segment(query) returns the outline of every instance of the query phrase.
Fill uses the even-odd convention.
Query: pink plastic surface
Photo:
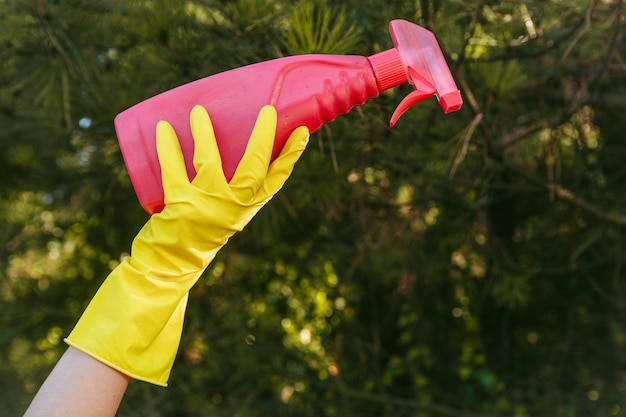
[[[231,179],[237,166],[243,155],[250,135],[260,109],[267,104],[275,105],[278,115],[278,124],[273,159],[277,156],[291,132],[299,126],[307,126],[312,133],[324,123],[329,122],[379,93],[375,79],[367,58],[358,56],[303,55],[272,60],[232,70],[201,79],[165,92],[142,102],[119,114],[115,120],[115,126],[122,153],[132,182],[141,205],[150,213],[159,212],[163,207],[163,192],[155,143],[155,132],[157,121],[166,120],[172,124],[180,141],[189,177],[195,177],[193,165],[193,140],[190,129],[189,114],[194,105],[201,104],[206,108],[211,118],[223,163],[223,170],[227,179]]]
[[[146,100],[118,114],[115,120],[115,126],[120,146],[130,178],[142,207],[151,214],[161,211],[164,205],[160,167],[156,150],[156,125],[161,120],[168,121],[177,133],[190,179],[196,175],[193,165],[193,140],[190,129],[189,116],[192,108],[198,103],[206,108],[213,124],[226,178],[230,180],[245,151],[248,140],[260,109],[267,104],[273,105],[279,115],[272,160],[278,155],[290,133],[299,126],[305,126],[312,132],[358,105],[386,90],[409,80],[416,91],[404,99],[392,117],[392,125],[409,107],[426,98],[436,95],[444,112],[457,110],[463,103],[434,36],[427,30],[406,21],[395,20],[390,23],[390,30],[396,48],[369,57],[322,55],[305,55],[282,58],[251,65],[210,76],[173,89]]]
[[[414,86],[415,92],[405,98],[392,117],[392,126],[403,113],[415,103],[436,94],[440,105],[445,114],[458,110],[462,105],[462,99],[439,45],[433,33],[419,26],[403,20],[392,20],[390,24],[390,33],[394,44],[407,69],[409,81]]]

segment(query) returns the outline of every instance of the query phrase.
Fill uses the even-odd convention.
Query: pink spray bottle
[[[115,127],[123,157],[131,180],[141,205],[150,214],[161,211],[164,207],[160,168],[156,148],[156,124],[162,119],[171,123],[179,139],[190,179],[196,175],[193,165],[193,141],[189,124],[190,111],[198,103],[206,108],[211,118],[222,159],[223,170],[227,180],[231,179],[244,152],[258,113],[264,105],[271,104],[277,109],[278,123],[272,159],[276,158],[292,131],[299,126],[307,126],[311,133],[358,105],[386,90],[408,82],[416,89],[404,99],[392,115],[390,123],[392,127],[403,113],[419,101],[436,96],[442,109],[446,113],[458,110],[462,105],[462,100],[436,39],[431,32],[419,26],[403,20],[395,20],[390,23],[390,32],[395,48],[368,57],[313,54],[280,58],[227,71],[191,82],[148,99],[118,114],[115,120]]]

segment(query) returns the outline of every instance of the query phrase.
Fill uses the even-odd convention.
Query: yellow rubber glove
[[[276,110],[268,105],[261,110],[244,155],[230,183],[224,177],[221,160],[209,116],[203,107],[197,106],[192,109],[190,118],[195,147],[194,162],[197,174],[192,181],[188,179],[181,150],[175,132],[169,123],[162,121],[157,125],[157,149],[161,166],[165,203],[163,211],[152,216],[133,241],[130,257],[126,259],[107,277],[66,341],[71,346],[133,378],[165,387],[179,346],[188,292],[218,251],[234,233],[243,229],[256,213],[284,184],[308,142],[309,133],[306,127],[297,128],[289,138],[278,158],[270,164],[277,120]]]

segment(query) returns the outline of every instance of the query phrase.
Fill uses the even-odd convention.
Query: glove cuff
[[[65,340],[67,344],[130,377],[165,387],[179,346],[188,296],[186,288],[181,294],[181,286],[169,281],[164,283],[134,274],[133,270],[126,261],[113,271],[105,281],[90,303],[73,330]],[[200,275],[201,271],[194,277],[186,276],[191,283],[183,287],[190,287]]]

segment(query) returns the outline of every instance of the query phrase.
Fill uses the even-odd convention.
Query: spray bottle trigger
[[[436,95],[436,88],[433,82],[411,67],[408,67],[409,79],[415,90],[403,99],[395,110],[390,120],[390,126],[393,127],[401,116],[411,107],[419,102]]]

